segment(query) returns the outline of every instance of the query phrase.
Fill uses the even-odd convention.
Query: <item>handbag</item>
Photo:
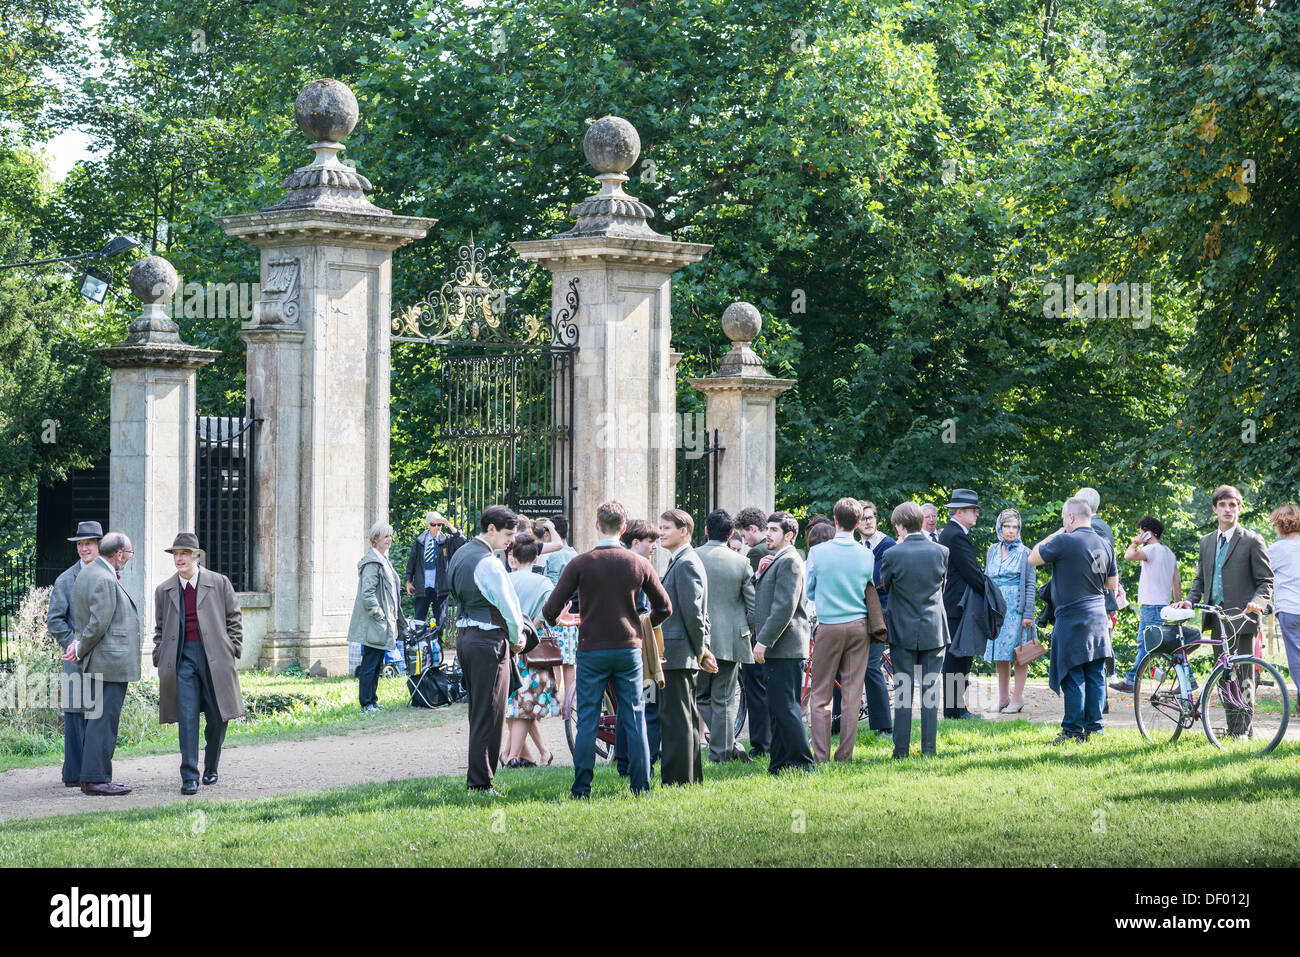
[[[1014,650],[1014,656],[1017,665],[1027,665],[1048,653],[1046,647],[1039,642],[1031,627],[1031,636],[1029,640],[1019,643]],[[1025,627],[1022,623],[1019,637],[1023,637]]]
[[[540,634],[536,645],[519,656],[519,660],[525,666],[531,669],[554,667],[562,665],[562,655],[558,639],[548,633]]]

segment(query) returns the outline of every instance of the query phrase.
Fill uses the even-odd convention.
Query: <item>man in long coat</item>
[[[198,565],[199,541],[193,533],[181,532],[166,551],[172,554],[177,573],[155,588],[155,628],[152,658],[159,675],[159,722],[179,724],[182,794],[195,794],[198,789],[198,727],[200,710],[206,718],[203,783],[208,786],[218,781],[218,764],[228,722],[245,714],[235,663],[242,653],[242,613],[231,581],[225,576]]]

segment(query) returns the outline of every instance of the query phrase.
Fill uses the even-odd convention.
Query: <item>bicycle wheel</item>
[[[1273,665],[1252,656],[1233,656],[1231,670],[1218,665],[1210,675],[1201,699],[1202,721],[1205,732],[1212,744],[1226,752],[1257,755],[1268,754],[1284,738],[1289,721],[1289,696],[1280,674]],[[1254,680],[1255,673],[1270,678],[1273,686],[1259,687]]]
[[[1155,742],[1176,740],[1185,727],[1190,727],[1194,719],[1189,702],[1183,698],[1175,669],[1175,656],[1167,652],[1154,651],[1145,655],[1137,667],[1133,693],[1136,724],[1145,740]]]
[[[616,712],[614,703],[607,688],[602,697],[601,707],[597,723],[595,742],[595,757],[597,762],[609,763],[615,759]],[[572,757],[575,747],[578,709],[579,705],[575,694],[573,706],[569,716],[564,721],[566,740]]]
[[[733,736],[738,739],[744,727],[747,715],[747,699],[742,685],[737,681],[737,693],[736,719],[734,727]]]

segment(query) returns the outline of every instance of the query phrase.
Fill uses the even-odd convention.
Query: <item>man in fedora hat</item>
[[[938,543],[949,549],[946,581],[943,590],[943,601],[950,635],[957,635],[962,615],[959,604],[967,587],[972,587],[982,592],[984,588],[984,576],[968,531],[977,523],[979,511],[978,498],[973,490],[957,488],[947,506],[949,521],[938,536]],[[954,655],[950,644],[945,652],[943,667],[944,717],[958,719],[980,716],[967,709],[965,696],[973,657]]]
[[[159,722],[179,724],[182,794],[192,795],[199,789],[198,734],[200,710],[205,717],[204,786],[217,783],[220,754],[228,722],[245,714],[235,663],[242,653],[242,615],[233,586],[228,577],[199,566],[200,545],[195,534],[181,531],[166,552],[172,554],[177,573],[155,588],[155,627],[152,659],[159,676]]]
[[[450,590],[447,566],[457,550],[468,540],[437,511],[429,511],[425,516],[427,530],[417,537],[410,550],[405,577],[406,591],[414,600],[414,619],[442,623]]]
[[[88,521],[79,523],[76,533],[67,540],[76,544],[78,560],[58,576],[53,586],[47,617],[47,629],[65,653],[76,638],[76,622],[73,612],[73,599],[76,580],[82,570],[97,559],[103,532],[100,522]],[[66,787],[79,787],[81,780],[81,769],[85,727],[85,711],[71,708],[73,702],[64,700],[64,760],[62,768],[62,779]],[[65,658],[62,663],[62,673],[69,676],[80,675],[80,669],[76,663]]]
[[[86,717],[80,772],[81,791],[92,796],[119,796],[130,792],[131,788],[112,782],[112,759],[116,748],[119,719],[129,682],[141,679],[141,626],[134,601],[118,581],[119,552],[128,546],[125,534],[111,531],[99,541],[99,554],[78,573],[73,590],[72,618],[76,623],[73,639],[65,652],[64,661],[78,662],[87,698],[93,694],[95,700]]]

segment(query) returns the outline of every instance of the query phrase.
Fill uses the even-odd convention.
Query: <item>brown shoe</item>
[[[83,793],[89,795],[112,796],[124,795],[130,793],[130,787],[111,782],[100,782],[96,783],[82,782],[81,786]]]

